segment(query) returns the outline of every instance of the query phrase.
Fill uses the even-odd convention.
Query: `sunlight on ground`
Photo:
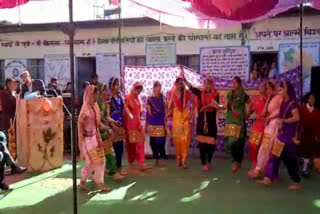
[[[59,193],[64,192],[70,188],[72,188],[72,178],[54,178],[62,173],[69,171],[72,169],[71,165],[64,165],[62,168],[41,174],[41,175],[30,178],[17,183],[10,186],[12,191],[6,194],[4,198],[1,199],[0,204],[0,210],[3,209],[12,207],[29,206],[34,205],[41,202],[47,198],[55,195]]]
[[[84,204],[84,206],[93,205],[101,203],[110,205],[121,202],[124,200],[128,190],[136,184],[136,182],[134,182],[126,186],[122,187],[121,187],[112,191],[108,193],[98,193],[93,196],[88,202]],[[157,191],[150,191],[146,190],[141,194],[134,197],[128,200],[127,202],[131,202],[142,201],[147,202],[156,200],[156,198],[158,198],[153,196],[159,192]]]
[[[320,199],[317,199],[313,201],[314,206],[318,208],[320,208]]]
[[[201,198],[201,194],[199,192],[189,197],[185,197],[180,200],[180,202],[184,203],[191,202],[197,200],[199,200]]]
[[[128,201],[131,201],[146,200],[157,193],[159,192],[157,191],[145,191],[145,192],[137,196],[136,196],[133,198]]]
[[[193,192],[194,193],[201,191],[208,187],[208,186],[210,183],[210,181],[208,180],[201,182],[200,188],[198,189],[194,189]]]
[[[15,190],[22,187],[35,183],[48,178],[50,177],[54,177],[60,174],[65,172],[73,170],[72,169],[72,165],[63,165],[62,167],[54,170],[52,170],[31,178],[23,180],[14,184],[10,185],[10,188]],[[79,168],[80,166],[76,167]]]
[[[136,182],[134,182],[128,185],[114,190],[108,193],[99,193],[95,195],[95,196],[90,199],[91,203],[93,201],[100,201],[117,200],[122,200],[124,199],[127,192],[129,188],[130,188],[136,184]]]
[[[187,197],[183,197],[180,201],[180,202],[185,203],[191,202],[197,200],[198,200],[202,197],[200,192],[204,190],[208,187],[211,182],[210,180],[204,180],[206,181],[202,181],[199,188],[193,190],[194,195]],[[213,178],[212,181],[214,181],[218,180],[218,178]]]

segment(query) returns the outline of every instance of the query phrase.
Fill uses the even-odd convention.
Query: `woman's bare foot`
[[[300,183],[294,183],[287,188],[290,190],[294,190],[292,191],[296,190],[300,190],[301,188],[301,187]]]
[[[257,183],[262,184],[265,186],[272,186],[273,182],[268,178],[266,176],[263,180],[257,181]]]
[[[164,167],[167,167],[167,163],[166,160],[163,160],[161,165]]]
[[[202,170],[206,172],[209,171],[208,165],[203,165],[202,168]]]
[[[184,169],[188,169],[189,168],[186,163],[183,163],[183,167]]]
[[[103,192],[107,192],[112,190],[112,188],[107,186],[103,184],[97,184],[97,189]]]
[[[181,167],[182,165],[180,161],[177,161],[176,165],[177,167]]]
[[[140,166],[140,171],[144,171],[149,169],[153,169],[151,168],[153,167],[145,164]]]
[[[254,169],[252,171],[251,169],[248,173],[248,176],[252,179],[257,179],[259,177],[260,173],[258,170]]]
[[[154,166],[157,167],[158,167],[159,163],[159,160],[157,158],[154,162]]]
[[[236,162],[234,162],[232,169],[232,174],[235,174],[237,172],[241,169],[241,164]]]
[[[89,191],[89,189],[86,185],[84,181],[80,181],[79,187],[83,190],[87,192]]]
[[[120,175],[125,176],[129,175],[128,174],[128,172],[122,168],[120,170],[119,168]]]
[[[116,173],[113,175],[113,179],[119,181],[117,180],[121,180],[125,178],[125,177],[120,174],[121,173]]]

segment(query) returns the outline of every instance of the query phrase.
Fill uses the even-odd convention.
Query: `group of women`
[[[147,116],[145,126],[141,122],[142,107],[139,96],[143,89],[143,85],[136,81],[131,90],[124,98],[121,93],[119,78],[111,78],[109,85],[110,93],[108,93],[107,86],[103,85],[98,87],[91,85],[85,89],[83,106],[80,113],[78,123],[79,146],[80,152],[86,163],[81,172],[80,188],[87,190],[86,182],[89,176],[94,175],[92,179],[100,190],[109,191],[109,187],[104,185],[104,176],[106,172],[117,180],[125,177],[128,173],[122,169],[122,158],[125,144],[129,166],[132,169],[135,161],[139,164],[138,170],[147,170],[152,168],[145,163],[144,143],[145,139],[145,133],[149,133],[151,146],[156,167],[161,159],[161,165],[166,166],[167,155],[165,150],[166,136],[170,135],[173,139],[178,167],[188,168],[187,161],[188,151],[191,139],[191,127],[190,123],[191,115],[190,103],[196,98],[197,115],[196,136],[198,142],[203,171],[210,171],[213,154],[216,148],[217,133],[216,114],[218,110],[226,110],[225,144],[226,150],[233,158],[232,174],[240,170],[244,154],[244,149],[247,135],[245,120],[254,112],[257,117],[251,133],[249,142],[252,167],[248,174],[252,178],[256,179],[262,176],[266,177],[259,182],[265,185],[272,185],[278,177],[279,167],[281,159],[288,169],[289,174],[294,183],[288,188],[293,189],[300,189],[300,179],[299,175],[297,145],[300,139],[305,139],[309,141],[301,144],[312,148],[319,141],[319,130],[315,130],[312,123],[320,121],[320,113],[314,106],[314,96],[310,96],[309,103],[301,110],[303,117],[318,121],[305,121],[307,133],[300,138],[297,134],[299,130],[300,112],[290,83],[282,82],[278,87],[271,81],[260,85],[258,96],[251,100],[244,90],[239,77],[235,77],[232,81],[232,89],[226,94],[226,101],[219,103],[219,94],[212,79],[206,78],[202,89],[194,87],[182,76],[177,78],[167,100],[162,93],[160,81],[154,82],[152,95],[147,98]],[[311,153],[304,157],[305,162],[309,162],[315,154]],[[313,139],[310,136],[312,126]],[[171,121],[171,129],[169,129],[169,121]],[[306,151],[316,151],[312,149]]]

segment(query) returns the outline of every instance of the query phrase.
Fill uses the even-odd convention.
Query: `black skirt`
[[[205,112],[200,112],[198,116],[196,130],[197,135],[213,137],[216,139],[217,137],[217,132],[216,115],[216,111],[211,111],[213,112],[209,112],[203,113]],[[205,120],[204,114],[206,114],[207,128],[207,133],[205,133]]]

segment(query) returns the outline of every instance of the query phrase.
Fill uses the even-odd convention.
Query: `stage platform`
[[[201,171],[200,160],[194,159],[189,161],[190,169],[184,170],[175,166],[175,160],[169,160],[168,168],[154,168],[151,172],[137,173],[131,175],[121,182],[115,182],[109,177],[104,178],[107,184],[114,188],[113,192],[106,193],[92,192],[88,193],[78,190],[79,214],[86,214],[94,213],[125,214],[173,214],[177,213],[190,214],[224,214],[233,213],[240,214],[273,213],[282,213],[299,214],[303,213],[320,214],[320,176],[314,173],[310,179],[302,181],[303,189],[297,192],[292,192],[287,189],[289,179],[285,168],[281,173],[282,180],[274,187],[268,188],[258,185],[255,181],[248,179],[247,174],[249,163],[245,162],[242,171],[236,176],[231,176],[231,161],[216,158],[211,172],[205,173]],[[65,163],[62,168],[41,174],[27,174],[25,179],[11,185],[12,190],[6,193],[0,193],[3,197],[0,201],[0,214],[72,214],[72,193],[71,164]],[[81,163],[78,167],[78,182],[80,177]]]

